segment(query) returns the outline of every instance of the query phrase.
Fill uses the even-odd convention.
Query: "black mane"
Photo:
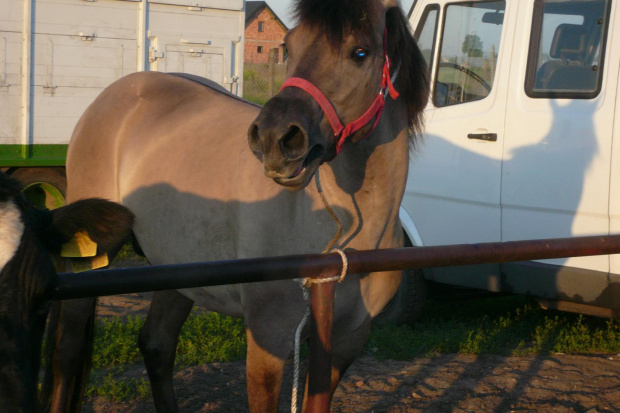
[[[336,47],[341,44],[345,35],[352,32],[371,35],[378,21],[380,9],[379,4],[376,0],[344,0],[340,1],[328,0],[299,0],[295,3],[294,10],[294,14],[298,22],[303,22],[320,28],[326,35],[329,41]]]

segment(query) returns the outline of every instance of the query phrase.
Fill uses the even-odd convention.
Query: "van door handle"
[[[495,133],[479,133],[475,134],[468,134],[468,139],[474,139],[493,142],[497,141],[497,134]]]

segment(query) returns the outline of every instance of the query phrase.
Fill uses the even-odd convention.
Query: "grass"
[[[525,297],[511,296],[447,303],[429,302],[417,324],[412,328],[405,326],[375,326],[367,345],[369,352],[379,359],[397,359],[404,360],[416,357],[426,357],[444,353],[512,355],[516,356],[543,355],[555,353],[576,354],[616,354],[620,352],[620,320],[611,320],[568,313],[542,310]]]
[[[194,365],[224,361],[244,360],[246,353],[246,342],[244,326],[242,320],[220,315],[216,313],[210,313],[194,310],[190,315],[181,330],[175,364],[180,368]],[[137,337],[145,318],[137,316],[120,317],[116,316],[98,320],[93,355],[93,366],[96,370],[129,365],[143,361],[137,345]]]
[[[380,359],[398,359],[403,360],[449,353],[472,354],[492,354],[521,356],[559,353],[572,354],[620,354],[620,320],[611,320],[559,312],[542,310],[525,297],[517,296],[491,298],[443,303],[429,300],[417,324],[413,327],[389,325],[374,326],[364,352]],[[89,397],[101,396],[121,401],[150,395],[146,379],[121,379],[118,374],[142,361],[136,344],[138,331],[145,320],[139,317],[112,317],[98,321],[94,354],[94,370],[87,393]],[[225,316],[194,310],[182,330],[176,360],[177,368],[208,363],[241,360],[245,359],[246,345],[243,321]]]

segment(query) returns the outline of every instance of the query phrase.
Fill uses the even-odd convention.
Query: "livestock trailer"
[[[186,72],[209,78],[239,96],[243,94],[243,61],[245,18],[245,2],[241,0],[0,0],[0,168],[25,183],[27,195],[41,205],[52,207],[64,204],[65,179],[64,168],[67,146],[75,125],[86,108],[105,87],[122,76],[138,71]]]

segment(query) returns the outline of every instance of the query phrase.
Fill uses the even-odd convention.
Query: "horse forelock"
[[[364,36],[372,36],[381,17],[382,5],[380,0],[345,0],[341,1],[325,0],[298,0],[294,7],[294,14],[299,24],[305,24],[316,27],[324,33],[332,47],[339,48],[347,34],[354,33]]]

